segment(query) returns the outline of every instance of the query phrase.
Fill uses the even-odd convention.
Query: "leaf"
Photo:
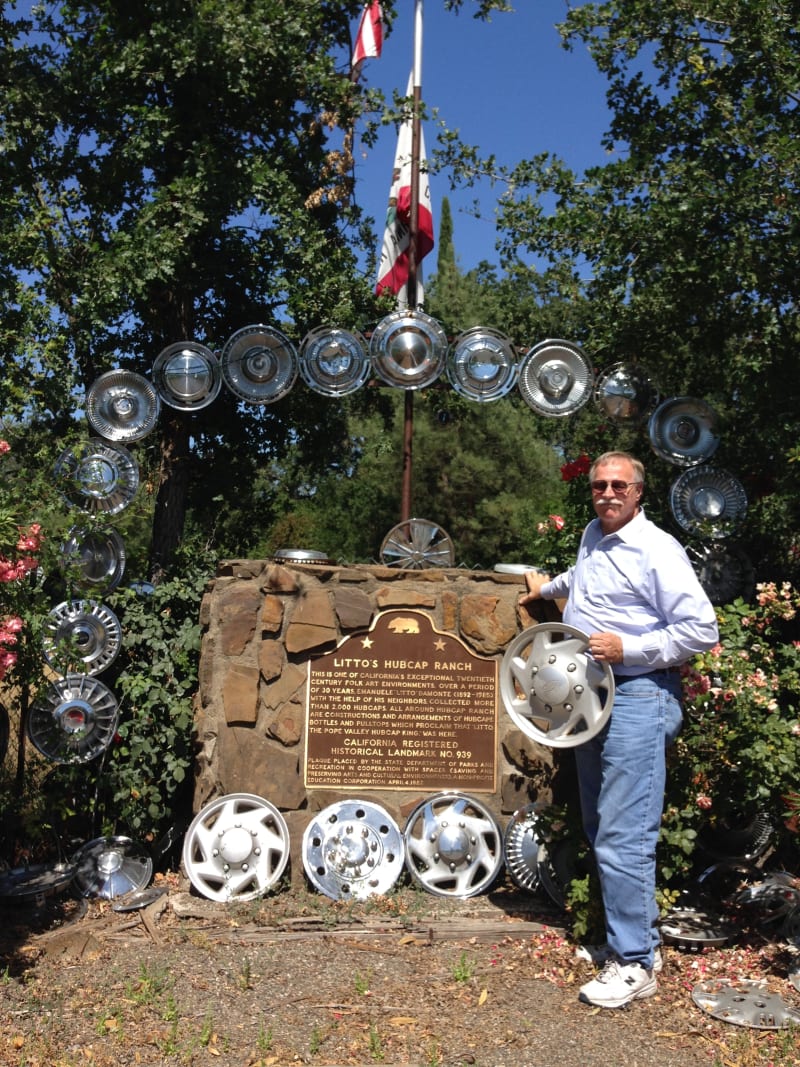
[[[418,936],[408,934],[410,935],[404,935],[399,941],[399,945],[414,944],[427,944],[428,942],[426,938],[422,938]]]
[[[488,997],[488,992],[486,988],[482,989],[478,999],[478,1006],[482,1006],[486,1001]]]

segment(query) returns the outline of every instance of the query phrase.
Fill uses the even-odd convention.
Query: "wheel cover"
[[[725,470],[704,465],[684,471],[674,482],[670,490],[670,505],[672,513],[681,528],[691,535],[704,539],[723,539],[731,536],[744,519],[747,509],[747,497],[743,486],[735,477]]]
[[[153,382],[162,400],[172,408],[185,411],[199,410],[208,406],[218,397],[222,387],[222,378],[220,365],[215,353],[205,346],[192,341],[174,343],[164,349],[155,360],[152,372]]]
[[[382,319],[375,329],[370,340],[370,352],[373,368],[378,377],[388,385],[411,390],[423,388],[434,383],[444,370],[447,350],[447,337],[441,325],[423,312],[407,312],[397,311]]]
[[[767,1030],[773,1030],[796,1027],[800,1024],[800,1011],[790,1005],[780,996],[769,991],[764,981],[744,979],[732,979],[712,978],[697,983],[692,989],[692,998],[695,1004],[713,1017],[732,1024]]]
[[[778,921],[784,923],[800,906],[800,879],[785,871],[774,871],[762,876],[761,882],[743,888],[734,898],[733,902],[740,907],[745,907],[754,912],[760,925],[773,924]]]
[[[663,939],[691,951],[696,951],[707,947],[724,945],[735,939],[737,931],[734,926],[721,917],[699,909],[689,907],[670,910],[660,923],[660,929]]]
[[[185,871],[195,889],[206,898],[224,902],[249,900],[262,895],[280,879],[289,859],[289,832],[284,818],[275,806],[263,798],[246,793],[224,795],[210,802],[194,818],[185,835],[182,855]]]
[[[129,505],[136,494],[139,484],[139,467],[132,454],[122,445],[113,445],[105,441],[93,438],[63,452],[56,461],[54,473],[63,496],[70,504],[90,513],[117,514]]]
[[[407,867],[413,879],[430,893],[464,899],[477,895],[491,885],[503,863],[502,832],[492,813],[478,800],[459,792],[440,793],[419,804],[409,816],[404,833]]]
[[[135,890],[144,889],[150,881],[153,871],[153,861],[142,845],[125,836],[113,836],[94,839],[83,846],[73,859],[76,865],[74,883],[82,896],[109,899],[113,899]]]
[[[732,861],[719,861],[704,869],[694,880],[690,896],[692,903],[697,903],[700,907],[712,910],[721,908],[729,912],[735,907],[735,900],[744,889],[761,881],[763,874],[755,864]]]
[[[65,601],[52,610],[44,621],[43,634],[44,655],[49,665],[64,672],[81,669],[88,675],[99,675],[114,662],[121,648],[121,626],[115,614],[104,605],[91,600]]]
[[[108,747],[116,732],[119,714],[117,701],[113,694],[102,682],[88,675],[68,674],[65,678],[53,683],[43,695],[32,706],[28,721],[28,736],[39,752],[58,763],[84,763],[96,758]]]
[[[94,432],[108,440],[119,442],[134,442],[146,437],[156,426],[160,411],[160,397],[154,386],[138,373],[119,369],[109,371],[99,377],[89,388],[86,399],[86,417]]]
[[[451,567],[454,563],[454,547],[450,536],[435,522],[421,518],[413,518],[395,525],[385,537],[382,543],[380,553],[381,562],[388,566],[394,566],[404,569],[423,569],[437,567]]]
[[[553,903],[562,910],[566,907],[568,894],[571,884],[580,874],[573,842],[567,839],[558,839],[546,843],[541,840],[537,859],[539,876],[542,888]]]
[[[755,584],[755,575],[753,565],[746,553],[737,546],[721,544],[718,540],[685,545],[687,554],[703,589],[713,604],[722,605],[732,603],[739,595],[746,600],[752,596]]]
[[[303,381],[313,390],[324,396],[337,397],[351,394],[364,386],[371,373],[371,366],[367,353],[366,340],[357,332],[352,332],[338,328],[321,327],[308,333],[301,344],[299,370]]]
[[[303,838],[303,861],[308,878],[317,889],[333,899],[363,899],[369,896],[386,893],[396,882],[403,869],[404,859],[403,838],[398,826],[387,812],[377,804],[365,801],[346,800],[330,805],[318,814],[306,828]]]
[[[658,389],[651,380],[648,371],[639,364],[620,362],[610,367],[599,376],[595,386],[595,401],[602,414],[616,422],[629,425],[637,425],[647,418],[659,399]]]
[[[540,806],[532,804],[514,812],[506,827],[503,838],[503,855],[506,867],[512,879],[517,886],[525,891],[534,892],[540,887],[541,881],[538,862],[538,858],[541,845],[537,828],[537,814]]]
[[[221,359],[222,376],[229,389],[239,400],[252,404],[268,404],[279,400],[290,391],[298,375],[298,364],[297,355],[291,341],[280,331],[270,326],[255,324],[240,329],[231,336],[223,349]]]
[[[474,327],[458,336],[448,352],[446,374],[454,390],[467,399],[483,402],[489,402],[506,396],[516,384],[518,367],[513,348],[507,337],[492,328]]]
[[[24,900],[30,898],[44,898],[67,888],[73,879],[75,868],[74,863],[58,862],[52,865],[41,864],[16,868],[4,871],[0,875],[0,897],[10,897]]]
[[[613,672],[609,665],[600,665],[587,654],[588,636],[581,631],[566,624],[544,623],[527,628],[516,637],[507,648],[500,666],[500,691],[506,711],[517,726],[532,740],[553,747],[574,747],[592,738],[604,727],[611,713],[615,689]]]
[[[703,400],[691,397],[678,397],[664,400],[651,415],[648,425],[648,432],[653,450],[663,459],[678,466],[689,467],[708,461],[718,448],[720,442],[717,413]]]
[[[772,819],[767,812],[759,812],[752,815],[744,815],[732,814],[719,818],[714,825],[708,824],[701,829],[698,843],[711,855],[721,860],[754,862],[764,854],[774,837],[775,829]]]
[[[537,344],[524,356],[519,365],[518,388],[525,402],[537,413],[552,417],[563,417],[573,414],[588,401],[592,393],[594,381],[594,371],[588,358],[579,346],[567,341],[552,339]]]
[[[82,588],[110,592],[118,585],[124,573],[126,558],[124,543],[118,532],[110,527],[100,530],[89,530],[73,526],[61,548],[61,565],[68,573],[73,584]]]

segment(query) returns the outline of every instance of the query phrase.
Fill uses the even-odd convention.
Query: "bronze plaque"
[[[435,630],[426,612],[394,610],[378,614],[368,632],[349,636],[332,652],[308,662],[305,783],[307,788],[348,787],[437,791],[453,789],[493,793],[496,779],[497,661],[476,656],[456,637]]]

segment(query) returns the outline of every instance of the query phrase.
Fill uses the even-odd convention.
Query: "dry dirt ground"
[[[68,893],[33,902],[2,903],[0,1063],[9,1067],[96,1067],[179,1064],[251,1067],[298,1064],[439,1067],[693,1067],[697,1065],[794,1067],[800,1063],[800,1035],[789,1030],[766,1030],[723,1023],[692,1003],[691,989],[709,976],[761,978],[790,1005],[800,1007],[800,996],[787,978],[795,966],[784,946],[746,935],[733,945],[697,953],[668,945],[657,996],[614,1012],[580,1005],[577,988],[592,975],[592,965],[576,960],[560,914],[537,896],[507,887],[464,901],[437,897],[409,885],[363,902],[342,904],[313,891],[286,886],[256,901],[223,906],[195,896],[176,873],[155,880],[166,892],[147,907],[119,913],[105,900],[80,901]]]

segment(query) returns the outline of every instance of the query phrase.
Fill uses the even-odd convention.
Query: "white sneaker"
[[[633,1000],[653,996],[656,991],[656,980],[652,970],[648,970],[638,964],[625,965],[614,959],[609,959],[603,969],[593,980],[581,987],[578,1000],[605,1008],[619,1008]]]
[[[607,943],[600,945],[579,945],[576,949],[575,954],[576,958],[601,966],[611,959],[615,958],[613,951],[609,945]],[[654,952],[653,972],[657,974],[663,970],[663,960],[661,949],[656,945]]]

